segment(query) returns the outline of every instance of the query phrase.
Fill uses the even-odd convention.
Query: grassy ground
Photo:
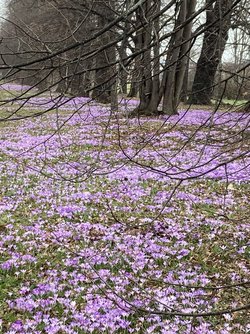
[[[242,139],[241,133],[248,121],[234,112],[227,115],[220,113],[207,125],[210,115],[209,111],[195,111],[179,117],[131,120],[113,115],[110,119],[108,109],[97,105],[80,107],[81,101],[77,100],[36,119],[2,123],[0,130],[0,169],[0,319],[3,333],[85,333],[179,333],[222,333],[250,333],[248,310],[215,316],[200,317],[180,316],[179,313],[206,313],[234,309],[249,303],[249,215],[249,142]],[[52,102],[48,100],[37,100],[36,110]],[[236,160],[218,168],[219,163],[228,161],[234,156]],[[33,112],[33,105],[25,107],[25,112]],[[72,119],[71,116],[75,109],[80,109]]]

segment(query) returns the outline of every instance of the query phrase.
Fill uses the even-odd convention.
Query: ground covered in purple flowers
[[[243,309],[249,302],[250,259],[249,157],[249,114],[226,111],[182,110],[179,116],[154,118],[129,119],[126,114],[138,101],[121,100],[119,113],[110,112],[108,108],[82,98],[55,98],[45,96],[30,98],[23,107],[24,100],[1,107],[0,115],[5,121],[0,123],[0,325],[3,333],[43,334],[131,333],[174,334],[250,333],[249,309]],[[6,95],[15,93],[18,87],[9,85],[4,91]],[[39,112],[39,117],[10,121]],[[46,109],[52,110],[43,114]]]

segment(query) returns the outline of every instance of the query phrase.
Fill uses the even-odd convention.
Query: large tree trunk
[[[71,73],[72,77],[71,83],[70,85],[71,93],[74,97],[75,96],[89,97],[89,88],[90,82],[89,75],[90,75],[89,71],[84,73],[81,73],[77,74],[77,72],[79,72],[83,71],[83,68],[79,66]]]
[[[122,67],[124,66],[120,66],[119,75],[120,73],[120,88],[121,86],[120,93],[126,95],[127,95],[127,90],[128,76],[127,71]],[[126,48],[127,45],[125,44],[123,45],[122,46],[120,54],[121,60],[121,61],[127,57]]]
[[[206,12],[206,24],[207,28],[204,34],[202,49],[198,62],[195,76],[192,88],[192,92],[190,97],[189,102],[193,104],[203,104],[207,105],[211,103],[211,99],[213,94],[213,87],[215,79],[215,75],[223,54],[228,37],[228,33],[230,26],[230,14],[225,15],[227,17],[223,17],[232,4],[232,0],[217,0],[215,4],[209,6]]]
[[[135,56],[135,58],[133,62],[130,81],[130,91],[129,89],[128,97],[137,97],[139,92],[139,89],[142,78],[142,74],[141,59],[141,55],[137,55],[139,56]],[[138,28],[134,37],[133,38],[134,46],[134,50],[132,51],[136,53],[140,51],[143,46],[142,45],[142,40],[141,36],[143,30]],[[137,25],[138,27],[141,23],[141,17],[140,10],[142,9],[138,9],[136,13],[136,18]]]
[[[155,34],[159,34],[159,23],[158,18],[154,23],[154,27],[152,23],[148,23],[147,20],[154,12],[159,10],[160,6],[160,1],[154,2],[154,5],[151,0],[149,0],[143,4],[142,8],[138,9],[137,14],[137,22],[144,22],[147,24],[146,28],[140,29],[140,33],[137,34],[137,47],[145,50],[140,60],[140,73],[139,75],[141,79],[139,89],[140,103],[138,107],[134,110],[132,114],[141,115],[152,115],[157,113],[157,109],[159,102],[158,93],[159,95],[159,45],[157,44],[154,49],[154,59],[152,63],[151,49],[149,46],[151,42],[152,34],[153,30]]]
[[[115,56],[116,52],[115,49],[115,45],[108,48],[99,52],[96,56],[96,66],[94,88],[93,87],[92,97],[97,101],[104,104],[107,104],[111,102],[112,87],[115,82],[114,76],[114,72],[116,69],[109,64],[115,61]],[[98,29],[101,29],[107,25],[113,16],[113,11],[110,9],[115,7],[113,1],[113,7],[109,0],[105,0],[102,4],[99,5],[98,10],[103,14],[98,16]],[[103,47],[109,43],[112,37],[112,31],[107,31],[99,37],[97,43],[99,47]]]
[[[151,98],[148,107],[150,113],[154,114],[158,113],[158,106],[160,102],[160,97],[159,93],[160,89],[160,48],[159,39],[160,23],[160,19],[158,16],[158,18],[154,20],[153,25],[154,37],[157,42],[153,50],[154,59],[153,60],[153,64],[152,75],[153,73],[152,82],[152,89]],[[160,1],[158,1],[156,9],[156,12],[160,10]]]
[[[128,97],[136,97],[138,96],[139,88],[141,80],[141,76],[142,72],[140,67],[141,61],[140,56],[136,56],[133,63],[133,68],[131,72],[130,87],[129,94],[128,92]],[[134,52],[136,52],[140,50],[141,46],[139,43],[140,43],[140,40],[137,36],[135,39],[135,48]]]
[[[138,35],[138,46],[141,46],[142,49],[146,49],[143,54],[140,64],[141,75],[142,81],[140,84],[139,92],[140,96],[140,103],[136,111],[136,112],[141,113],[147,113],[148,111],[147,109],[149,104],[152,92],[152,83],[151,60],[151,49],[146,47],[150,44],[151,36],[152,26],[148,24],[146,29],[142,29]],[[149,10],[151,5],[151,1],[149,0],[144,3],[143,7],[137,11],[137,18],[138,22],[145,22],[145,16],[149,16]]]
[[[125,21],[123,34],[123,38],[120,49],[119,50],[119,55],[120,59],[119,62],[120,64],[119,69],[120,89],[120,93],[127,95],[128,91],[127,87],[128,83],[128,73],[126,68],[125,67],[124,62],[128,55],[127,54],[127,49],[129,45],[128,33],[131,28],[131,24],[130,21],[132,17],[132,15],[130,15],[126,21]],[[132,0],[128,1],[126,1],[126,10],[127,12],[132,3]]]
[[[194,12],[196,5],[196,0],[184,0],[181,4],[177,20],[175,26],[176,33],[172,35],[166,63],[166,67],[164,72],[162,84],[163,102],[163,113],[170,115],[178,114],[177,109],[180,101],[181,95],[185,74],[188,64],[188,60],[191,43],[192,25],[192,20],[181,29],[177,28],[186,21]]]

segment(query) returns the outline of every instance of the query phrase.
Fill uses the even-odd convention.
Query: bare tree
[[[218,66],[221,61],[228,37],[228,33],[231,25],[231,18],[233,1],[222,0],[218,0],[213,4],[208,0],[207,2],[205,30],[203,39],[203,43],[200,56],[197,65],[197,67],[190,98],[190,103],[197,104],[210,104],[211,102],[215,80],[215,76]]]

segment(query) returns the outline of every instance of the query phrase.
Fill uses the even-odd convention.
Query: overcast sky
[[[0,0],[0,15],[2,16],[4,12],[4,8],[5,0]]]

